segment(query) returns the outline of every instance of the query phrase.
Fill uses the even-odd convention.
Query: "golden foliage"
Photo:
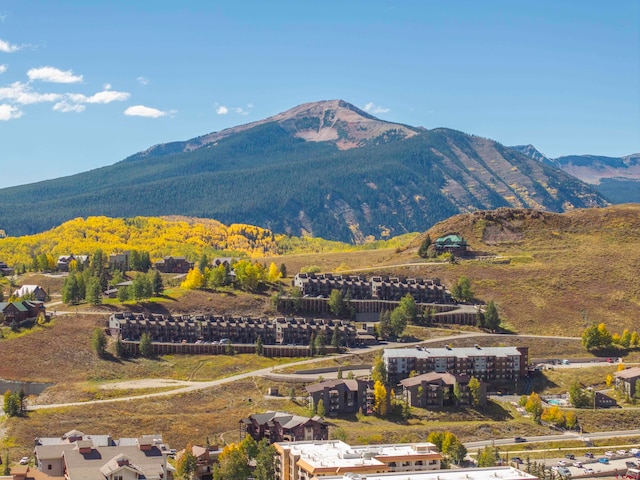
[[[253,256],[261,256],[276,253],[278,237],[268,230],[256,226],[237,224],[226,226],[214,220],[194,219],[183,217],[154,217],[112,218],[101,216],[73,219],[49,231],[29,236],[0,238],[0,259],[11,265],[31,265],[33,257],[45,253],[53,258],[68,254],[91,254],[98,249],[103,250],[106,254],[131,250],[148,251],[153,260],[169,255],[197,258],[203,253],[212,253],[226,251],[243,253]]]

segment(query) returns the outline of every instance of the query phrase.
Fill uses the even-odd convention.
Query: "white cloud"
[[[140,76],[135,79],[142,85],[148,85],[150,82],[151,81],[147,78],[143,76]]]
[[[110,83],[105,83],[103,87],[104,90],[111,90],[112,86]]]
[[[216,113],[219,115],[226,115],[228,112],[229,111],[227,107],[225,106],[220,106],[216,109]]]
[[[86,108],[84,105],[75,103],[70,103],[66,101],[62,101],[55,104],[53,108],[54,111],[59,111],[65,113],[72,112],[77,113],[83,112]]]
[[[1,39],[0,40],[0,52],[11,53],[16,51],[20,49],[20,47],[16,45],[11,44],[8,42]]]
[[[374,113],[372,114],[386,113],[390,111],[390,109],[377,105],[376,106],[373,102],[369,102],[364,106],[364,110],[367,112]]]
[[[0,73],[2,73],[6,72],[7,68],[7,65],[3,64],[0,64]]]
[[[95,94],[91,96],[86,99],[86,103],[99,104],[107,104],[116,101],[122,101],[127,100],[131,95],[127,92],[122,92],[110,90],[104,90]]]
[[[19,82],[15,82],[5,87],[0,87],[0,100],[9,100],[22,105],[46,102],[50,102],[57,101],[62,98],[62,94],[46,93],[40,93],[36,92],[27,84]]]
[[[14,106],[6,104],[0,104],[0,121],[7,121],[13,119],[20,118],[24,113],[18,108]]]
[[[244,110],[243,108],[239,107],[235,108],[235,110],[236,114],[244,115],[248,115],[249,113],[249,112]]]
[[[82,82],[84,76],[80,75],[74,75],[72,70],[63,71],[54,67],[47,66],[43,67],[30,69],[27,73],[28,77],[32,81],[36,80],[55,83],[75,83]]]
[[[175,112],[176,111],[172,111],[168,112],[159,110],[151,107],[147,107],[142,105],[138,105],[129,107],[125,110],[124,114],[128,116],[138,116],[152,118],[157,118],[162,117]]]

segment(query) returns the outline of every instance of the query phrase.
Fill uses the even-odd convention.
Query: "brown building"
[[[395,384],[410,376],[411,371],[420,375],[431,372],[467,376],[472,376],[487,383],[487,388],[498,389],[505,392],[517,392],[519,382],[527,375],[528,359],[528,347],[481,347],[477,345],[473,347],[439,348],[423,347],[388,349],[384,349],[383,358],[390,381]]]
[[[327,415],[335,415],[347,413],[354,413],[361,412],[366,414],[372,412],[373,402],[373,382],[356,379],[337,379],[335,380],[329,380],[308,386],[306,389],[309,395],[310,404],[317,408],[318,403],[321,399]]]
[[[242,440],[248,434],[258,442],[264,438],[268,439],[270,443],[281,442],[288,442],[316,440],[328,440],[328,425],[321,417],[317,416],[310,418],[291,414],[284,412],[267,412],[260,414],[254,414],[240,421],[240,437]]]
[[[618,371],[614,373],[616,389],[621,390],[627,397],[633,398],[637,390],[637,384],[640,380],[640,367],[633,367],[624,370]]]
[[[469,406],[473,404],[473,399],[469,387],[469,383],[470,377],[445,373],[440,373],[430,372],[425,374],[404,379],[400,381],[405,397],[410,405],[414,407],[425,408],[434,408],[448,406]],[[480,392],[479,405],[486,405],[486,384],[480,381]],[[456,384],[458,393],[456,396]]]
[[[14,320],[18,322],[32,318],[36,318],[41,314],[46,315],[46,309],[44,303],[40,301],[25,300],[25,301],[4,302],[0,302],[0,323],[10,324]]]
[[[154,267],[162,273],[172,273],[181,274],[188,273],[190,269],[194,268],[194,262],[190,262],[184,257],[176,257],[168,256],[157,262],[155,262]]]

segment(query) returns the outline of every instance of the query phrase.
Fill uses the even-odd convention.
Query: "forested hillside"
[[[227,224],[240,223],[256,225],[276,232],[360,243],[424,229],[457,213],[508,206],[556,211],[607,204],[591,187],[557,169],[540,163],[490,140],[447,129],[426,130],[385,123],[370,116],[364,117],[345,102],[317,102],[279,115],[278,119],[209,138],[209,142],[178,142],[150,149],[111,166],[64,178],[0,190],[0,227],[9,235],[23,235],[43,231],[72,218],[104,215],[114,217],[181,215],[216,219]],[[324,135],[332,135],[330,142],[318,139]]]

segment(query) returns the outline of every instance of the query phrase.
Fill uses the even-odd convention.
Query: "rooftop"
[[[454,356],[460,358],[493,356],[497,357],[520,356],[521,352],[515,347],[466,347],[444,348],[430,348],[416,347],[414,348],[396,348],[384,349],[383,358],[402,358],[411,357],[420,358],[443,357],[449,357]]]
[[[411,472],[409,476],[407,472],[398,472],[378,474],[366,474],[366,480],[407,480],[408,477],[412,480],[493,480],[497,479],[506,480],[537,480],[537,477],[512,467],[489,467],[487,468],[459,469],[445,470],[438,470],[415,472]],[[323,476],[321,480],[365,480],[365,476],[360,476],[347,473],[341,476]]]

